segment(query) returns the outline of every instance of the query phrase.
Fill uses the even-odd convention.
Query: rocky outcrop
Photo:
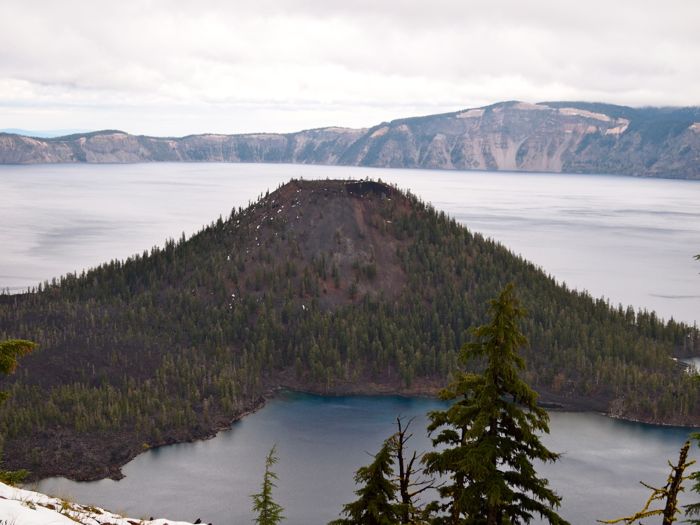
[[[196,135],[179,138],[162,138],[130,135],[119,131],[105,131],[48,139],[31,138],[18,135],[0,134],[0,163],[200,161],[209,162],[275,162],[409,168],[533,171],[577,173],[601,173],[695,179],[700,179],[700,108],[634,108],[602,104],[567,102],[538,103],[505,102],[490,106],[444,114],[397,120],[366,129],[326,128],[287,134]]]

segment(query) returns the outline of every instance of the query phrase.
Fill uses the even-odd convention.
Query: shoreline
[[[332,391],[320,388],[304,388],[299,385],[283,385],[271,388],[255,400],[250,402],[241,412],[201,433],[195,433],[187,439],[166,439],[161,443],[153,444],[146,447],[130,447],[129,453],[120,460],[107,465],[100,471],[82,475],[76,472],[75,477],[68,474],[31,478],[23,487],[30,487],[40,481],[56,477],[78,482],[93,482],[108,478],[118,482],[125,477],[122,468],[143,453],[166,446],[203,441],[215,438],[220,433],[231,429],[235,423],[260,410],[282,393],[287,392],[323,397],[349,397],[353,396],[378,397],[430,398],[437,399],[440,388],[421,386],[417,388],[395,389],[385,384],[370,384],[360,388],[349,384]],[[600,415],[617,421],[666,428],[681,428],[689,431],[698,430],[700,426],[646,421],[642,419],[617,415],[605,410],[599,410],[592,406],[583,406],[582,399],[572,400],[570,404],[562,403],[558,396],[553,396],[541,393],[541,401],[537,404],[548,411],[567,413],[590,413]]]

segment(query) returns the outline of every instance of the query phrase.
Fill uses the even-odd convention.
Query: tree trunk
[[[676,466],[672,466],[672,474],[668,488],[666,504],[663,515],[662,525],[672,525],[676,520],[676,515],[678,511],[678,505],[677,500],[679,492],[682,490],[683,476],[687,463],[686,463],[690,442],[686,441],[680,451],[679,460]]]

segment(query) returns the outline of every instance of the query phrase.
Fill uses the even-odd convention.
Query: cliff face
[[[326,128],[290,134],[206,135],[196,135],[179,138],[165,138],[130,135],[120,131],[103,131],[50,139],[41,139],[9,134],[0,134],[0,163],[28,164],[33,163],[117,163],[167,161],[240,162],[289,162],[331,164],[337,163],[339,156],[366,131],[341,128]]]
[[[510,102],[455,113],[395,121],[372,128],[357,141],[340,160],[345,164],[397,167],[624,174],[640,176],[656,176],[700,179],[700,108],[670,109],[654,108],[636,109],[596,104],[570,103],[550,103],[532,104]]]
[[[397,120],[367,129],[327,128],[288,134],[200,135],[175,138],[136,136],[117,131],[106,131],[49,139],[41,139],[0,133],[0,163],[200,161],[227,162],[272,162],[351,165],[384,167],[532,171],[584,173],[601,173],[700,179],[700,108],[632,108],[611,105],[568,102],[538,103],[506,102],[486,107],[445,114]]]

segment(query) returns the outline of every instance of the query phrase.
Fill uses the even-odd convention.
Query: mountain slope
[[[154,446],[208,436],[255,407],[275,389],[282,386],[324,393],[365,392],[436,393],[456,365],[457,350],[469,337],[468,328],[486,321],[486,303],[508,282],[513,281],[530,314],[523,328],[532,343],[525,351],[527,379],[550,403],[605,411],[616,416],[663,423],[700,423],[700,400],[686,373],[671,360],[672,353],[700,354],[698,332],[673,322],[664,325],[654,314],[618,308],[562,287],[536,267],[396,188],[372,181],[291,181],[244,210],[239,209],[193,236],[123,261],[115,261],[80,275],[70,275],[27,295],[0,296],[0,338],[17,337],[38,341],[43,349],[25,358],[17,374],[0,385],[12,395],[0,410],[0,431],[4,436],[7,468],[29,468],[36,476],[65,475],[83,480],[120,475],[119,467],[141,451]]]
[[[200,161],[229,162],[271,162],[351,165],[380,167],[536,171],[575,173],[602,173],[694,179],[700,179],[700,108],[639,108],[579,102],[549,102],[536,104],[505,102],[489,106],[444,114],[396,120],[366,129],[326,128],[286,134],[198,135],[179,138],[162,138],[130,135],[117,131],[104,131],[50,139],[41,139],[0,133],[0,163]]]

